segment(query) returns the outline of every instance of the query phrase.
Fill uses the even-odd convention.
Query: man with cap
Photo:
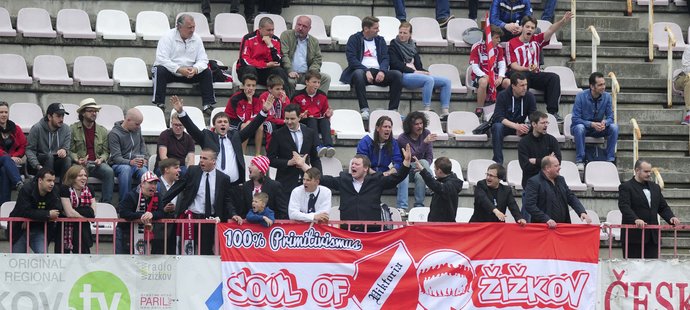
[[[59,103],[53,103],[48,106],[45,116],[38,123],[34,124],[30,130],[26,152],[27,161],[32,169],[39,170],[44,167],[54,170],[56,178],[61,178],[71,165],[71,159],[69,156],[71,140],[71,132],[69,126],[63,126],[64,119],[64,115],[69,113],[65,111],[63,104]]]
[[[256,156],[251,161],[249,168],[249,180],[242,185],[242,204],[236,210],[237,214],[245,218],[251,207],[253,195],[260,192],[268,193],[269,198],[267,205],[274,211],[276,219],[288,219],[287,205],[283,190],[281,183],[271,179],[268,175],[270,160],[265,156]]]
[[[119,205],[119,214],[120,218],[135,222],[135,227],[131,228],[129,223],[120,223],[117,225],[116,254],[149,254],[149,247],[158,244],[162,247],[163,240],[154,240],[154,235],[152,229],[152,221],[160,219],[164,217],[163,208],[159,202],[157,187],[159,179],[153,172],[148,171],[142,175],[140,185],[127,193],[125,197]],[[133,240],[133,245],[130,245],[130,240]],[[134,238],[129,237],[131,232]]]
[[[87,98],[82,100],[77,110],[79,121],[70,125],[72,141],[71,142],[70,155],[73,162],[86,167],[90,176],[94,176],[98,178],[102,181],[102,195],[99,202],[112,203],[112,199],[114,184],[114,173],[112,168],[108,165],[107,161],[110,154],[108,144],[108,133],[106,128],[96,123],[96,119],[101,108],[96,102],[94,98]]]

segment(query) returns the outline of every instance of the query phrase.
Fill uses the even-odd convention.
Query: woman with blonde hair
[[[87,185],[88,175],[85,167],[79,165],[75,165],[68,169],[63,178],[63,183],[60,191],[60,195],[63,208],[62,216],[70,218],[95,218],[95,213],[96,201],[93,194]],[[89,222],[74,222],[72,223],[62,223],[65,225],[58,225],[56,237],[55,253],[74,253],[89,254],[93,242]]]

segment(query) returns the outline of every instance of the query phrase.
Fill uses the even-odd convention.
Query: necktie
[[[210,183],[209,178],[210,180],[210,175],[207,171],[206,175],[205,194],[205,217],[208,218],[212,213],[211,195],[210,190]]]
[[[307,213],[315,213],[316,196],[313,193],[309,195],[308,208]]]
[[[301,149],[301,147],[298,135],[297,136],[297,131],[291,131],[293,138],[294,141],[297,148],[297,152],[299,153]]]
[[[220,151],[221,155],[220,159],[221,161],[221,170],[223,170],[224,171],[226,166],[225,153],[224,142],[225,136],[220,136]]]

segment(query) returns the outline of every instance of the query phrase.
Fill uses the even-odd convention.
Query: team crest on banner
[[[597,265],[599,250],[599,230],[597,226],[561,224],[553,231],[542,225],[529,225],[523,228],[516,224],[491,223],[431,226],[427,225],[413,226],[377,233],[358,233],[324,225],[293,224],[277,225],[268,228],[251,224],[239,225],[227,223],[218,225],[218,232],[221,245],[222,290],[224,309],[294,308],[299,309],[493,309],[497,308],[512,309],[540,308],[545,309],[594,309],[597,301]]]

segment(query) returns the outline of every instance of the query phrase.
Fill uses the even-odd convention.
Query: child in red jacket
[[[333,112],[328,103],[328,99],[325,93],[319,89],[321,79],[321,75],[318,71],[310,70],[305,76],[306,85],[305,89],[298,91],[291,101],[300,105],[302,113],[300,115],[301,122],[306,124],[310,128],[316,130],[321,136],[321,142],[319,143],[318,152],[319,156],[333,157],[335,154],[335,149],[333,145],[331,134],[330,118]]]
[[[257,77],[252,74],[244,74],[242,82],[242,89],[231,96],[225,108],[225,112],[229,117],[230,123],[230,127],[235,130],[240,130],[249,124],[257,114],[259,114],[262,108],[262,103],[260,99],[254,96],[257,83]],[[261,155],[261,146],[263,138],[263,128],[258,128],[255,134],[255,146],[256,156]],[[242,143],[243,153],[247,155],[247,149],[248,139]]]

